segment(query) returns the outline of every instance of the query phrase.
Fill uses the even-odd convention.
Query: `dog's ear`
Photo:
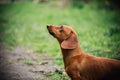
[[[64,49],[73,49],[77,48],[78,44],[78,42],[77,35],[72,32],[70,36],[71,37],[69,37],[66,39],[61,43],[61,47]]]

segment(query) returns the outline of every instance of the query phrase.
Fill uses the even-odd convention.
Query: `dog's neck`
[[[71,58],[78,55],[82,55],[83,53],[78,43],[78,47],[74,49],[63,49],[61,46],[61,49],[62,53],[65,69],[67,65],[68,67],[69,63],[70,58]],[[61,42],[58,43],[61,44]]]

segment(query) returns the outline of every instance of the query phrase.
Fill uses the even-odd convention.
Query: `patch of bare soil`
[[[22,47],[17,47],[13,50],[11,50],[11,51],[5,48],[5,46],[1,45],[0,46],[0,80],[40,80],[46,77],[48,75],[46,74],[51,74],[55,72],[56,70],[60,70],[60,67],[53,65],[53,63],[52,63],[54,59],[54,58],[49,56],[44,53],[33,53],[29,50],[31,49],[26,49]]]

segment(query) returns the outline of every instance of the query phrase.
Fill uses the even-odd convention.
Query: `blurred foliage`
[[[119,10],[120,8],[120,0],[66,0],[66,1],[71,3],[74,7],[82,8],[83,7],[83,3],[87,4],[96,3],[99,9],[104,8],[112,10],[116,9]]]

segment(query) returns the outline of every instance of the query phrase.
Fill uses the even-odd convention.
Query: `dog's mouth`
[[[53,32],[48,32],[53,36],[55,36],[55,33]]]
[[[50,25],[47,25],[47,28],[49,32],[52,36],[55,36],[55,34],[52,30],[51,32]]]

